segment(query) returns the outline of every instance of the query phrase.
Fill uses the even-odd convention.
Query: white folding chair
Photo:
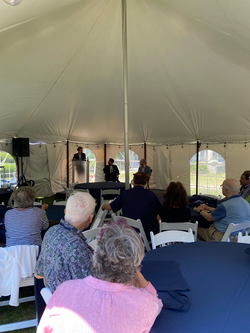
[[[89,193],[89,189],[82,189],[78,188],[80,189],[74,189],[72,193],[71,194],[78,192],[84,192]]]
[[[41,206],[42,204],[42,200],[38,201],[35,201],[33,204],[33,206]]]
[[[159,224],[159,230],[160,232],[170,230],[177,230],[188,231],[188,229],[192,229],[194,236],[194,240],[197,241],[197,235],[198,225],[198,221],[194,222],[196,223],[184,222],[163,222],[160,219]]]
[[[136,220],[122,216],[116,216],[113,212],[112,217],[112,218],[115,222],[121,218],[122,218],[126,219],[127,223],[134,228],[135,228],[139,229],[140,233],[140,235],[144,243],[147,252],[151,250],[142,224],[141,220],[139,219]]]
[[[112,200],[119,196],[120,194],[120,189],[114,189],[102,190],[101,188],[100,195],[100,205],[102,206],[103,204],[107,204]],[[104,197],[109,196],[109,198],[110,199],[108,199]],[[111,195],[112,197],[111,199],[110,197]]]
[[[92,247],[94,250],[96,246],[96,239],[95,239],[97,234],[98,234],[101,228],[98,228],[94,229],[92,228],[88,230],[82,232],[85,237],[86,237],[88,245]]]
[[[102,210],[101,207],[100,207],[97,213],[93,223],[92,224],[91,229],[95,229],[102,226],[105,220],[106,216],[108,212],[107,210]]]
[[[71,191],[68,187],[64,186],[62,186],[65,192],[66,196],[66,200],[70,197],[71,193]]]
[[[248,235],[243,236],[242,232],[239,232],[238,235],[238,243],[243,243],[250,244],[250,236]]]
[[[46,304],[47,305],[49,301],[52,296],[52,293],[49,288],[45,287],[40,291],[40,292],[44,300],[44,301]]]
[[[194,236],[192,231],[189,227],[188,231],[170,230],[161,232],[155,235],[152,231],[150,231],[150,235],[151,239],[152,247],[153,250],[157,248],[155,247],[159,245],[164,245],[168,243],[179,242],[189,243],[190,242],[194,242]]]
[[[221,241],[222,242],[230,242],[230,235],[234,232],[238,232],[244,229],[246,229],[246,233],[248,233],[250,230],[250,221],[246,221],[246,222],[236,224],[232,223],[230,223]]]
[[[34,280],[33,273],[38,253],[38,246],[30,245],[20,245],[3,248],[0,248],[0,296],[10,296],[10,299],[7,301],[0,301],[0,306],[5,306],[9,305],[13,306],[17,306],[21,303],[27,302],[35,300],[35,296],[31,296],[27,297],[19,298],[19,290],[21,287],[32,286],[34,285]],[[24,321],[11,323],[0,325],[0,332],[5,332],[20,329],[26,328],[33,327],[37,325],[37,319],[33,319]]]
[[[67,201],[58,201],[54,200],[53,205],[57,205],[66,206]]]

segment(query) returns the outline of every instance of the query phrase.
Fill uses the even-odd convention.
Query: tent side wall
[[[67,185],[66,154],[66,142],[51,144],[30,145],[30,157],[23,158],[24,166],[24,173],[27,180],[31,179],[35,181],[35,187],[38,196],[49,196],[63,190],[62,186]],[[196,145],[155,146],[147,145],[147,163],[153,170],[153,172],[150,183],[151,188],[166,189],[167,185],[172,181],[179,181],[183,183],[188,193],[190,193],[190,160],[196,152]],[[226,173],[226,178],[234,178],[238,180],[243,171],[250,169],[250,143],[239,143],[237,144],[202,144],[200,150],[208,149],[217,152],[225,159]],[[72,182],[72,166],[71,162],[73,155],[76,151],[77,145],[80,145],[91,150],[94,154],[96,159],[95,182],[99,182],[104,180],[103,171],[104,164],[108,162],[104,160],[104,145],[100,144],[72,143],[69,144],[69,156],[70,166],[69,181]],[[107,144],[107,158],[114,157],[125,148],[121,145]],[[130,149],[136,153],[139,159],[144,158],[144,151],[143,144],[138,145],[131,145]],[[12,147],[11,143],[0,143],[0,150],[8,152],[12,155]]]

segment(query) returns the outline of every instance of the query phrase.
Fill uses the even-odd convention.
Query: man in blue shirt
[[[207,241],[221,241],[222,238],[230,223],[235,223],[239,224],[250,220],[250,206],[247,201],[243,199],[239,193],[239,185],[238,181],[234,179],[229,178],[223,181],[222,187],[222,191],[223,195],[227,198],[227,200],[218,205],[217,208],[210,207],[205,204],[200,205],[197,209],[203,217],[210,221],[215,221],[208,229],[202,228],[198,228],[198,235],[200,239]],[[236,236],[238,233],[232,233],[231,236]]]
[[[145,233],[148,239],[150,239],[150,231],[158,232],[158,223],[156,219],[158,212],[161,207],[159,200],[156,195],[152,192],[144,188],[147,182],[147,177],[145,173],[141,172],[134,173],[134,188],[124,191],[110,204],[104,204],[102,207],[103,210],[113,210],[113,212],[118,212],[121,208],[123,216],[133,219],[140,219],[144,228]]]

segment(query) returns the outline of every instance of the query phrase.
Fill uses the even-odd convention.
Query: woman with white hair
[[[4,222],[6,231],[6,246],[25,245],[41,245],[42,241],[41,233],[43,229],[44,230],[48,229],[49,225],[48,219],[45,212],[48,207],[48,204],[43,204],[41,208],[35,207],[33,205],[36,198],[36,194],[35,190],[31,187],[20,187],[14,192],[13,199],[15,204],[15,208],[7,211],[4,218]]]
[[[58,287],[48,304],[38,327],[38,333],[45,332],[65,332],[69,333],[74,332],[118,333],[144,333],[149,332],[157,316],[160,312],[162,308],[162,301],[158,298],[155,288],[143,276],[140,272],[141,262],[144,256],[144,247],[140,237],[126,222],[125,219],[120,219],[117,223],[105,224],[97,237],[97,246],[93,256],[92,271],[92,275],[80,280],[76,280],[66,281]]]

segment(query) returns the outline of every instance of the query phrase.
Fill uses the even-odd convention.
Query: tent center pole
[[[196,196],[198,193],[198,182],[199,178],[198,180],[199,164],[199,149],[201,145],[200,140],[197,140],[196,153]]]
[[[129,190],[129,146],[128,141],[129,143],[128,128],[128,80],[127,59],[127,4],[126,0],[122,0],[122,40],[123,62],[123,92],[124,108],[123,106],[124,112],[124,139],[125,161],[125,188]]]

